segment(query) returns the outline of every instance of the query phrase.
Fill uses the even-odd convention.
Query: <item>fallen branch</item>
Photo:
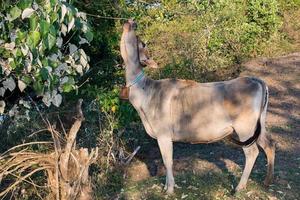
[[[131,155],[130,155],[125,163],[125,165],[128,165],[136,154],[140,148],[140,146],[138,146]]]

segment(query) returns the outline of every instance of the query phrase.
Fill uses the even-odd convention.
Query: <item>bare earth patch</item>
[[[267,199],[271,200],[280,199],[300,199],[300,53],[296,53],[286,56],[268,59],[264,58],[252,60],[243,65],[244,69],[240,76],[257,76],[264,80],[268,85],[270,94],[267,121],[267,130],[277,144],[275,166],[275,179],[273,184],[269,188],[265,188],[262,183],[266,172],[266,159],[261,151],[250,177],[247,189],[239,194],[233,194],[232,190],[236,185],[239,180],[244,164],[244,155],[241,149],[225,142],[221,142],[205,145],[194,145],[178,143],[174,145],[174,169],[175,179],[178,185],[173,196],[168,196],[162,191],[165,175],[165,171],[156,143],[150,140],[153,144],[144,149],[144,153],[138,155],[139,159],[148,165],[139,163],[129,166],[127,170],[127,177],[124,186],[124,190],[123,194],[126,199]],[[152,177],[148,178],[151,173]]]
[[[300,135],[297,131],[300,127],[300,53],[295,53],[290,55],[272,59],[261,59],[250,61],[244,65],[246,69],[242,74],[243,76],[248,75],[252,75],[260,77],[265,80],[269,88],[270,96],[267,121],[267,126],[274,139],[278,144],[279,149],[285,151],[299,151],[300,147],[299,143]]]

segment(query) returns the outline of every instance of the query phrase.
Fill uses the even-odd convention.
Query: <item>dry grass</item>
[[[4,198],[6,196],[10,194],[13,195],[14,191],[21,184],[25,182],[31,185],[35,190],[35,194],[41,199],[60,199],[64,200],[75,199],[82,199],[87,200],[92,199],[92,191],[91,184],[88,172],[90,164],[94,162],[98,155],[98,149],[92,149],[90,153],[84,148],[77,149],[75,141],[82,122],[84,118],[81,108],[82,100],[79,100],[77,107],[77,112],[76,119],[68,133],[64,136],[53,128],[48,119],[41,116],[43,120],[47,125],[47,130],[52,136],[52,142],[33,142],[19,145],[12,148],[2,154],[0,158],[0,181],[3,179],[9,179],[10,184],[7,184],[0,193],[0,197]],[[32,147],[32,145],[47,145],[51,145],[52,151],[45,153],[37,153],[32,151],[27,147]],[[35,174],[42,171],[46,176],[47,182],[42,185],[37,184],[30,178]],[[42,190],[44,195],[46,190],[50,193],[46,196],[39,193]]]

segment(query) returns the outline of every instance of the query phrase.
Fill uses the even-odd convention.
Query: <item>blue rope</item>
[[[133,82],[133,83],[128,86],[129,87],[133,86],[134,85],[140,81],[144,76],[144,71],[142,70],[136,77]]]

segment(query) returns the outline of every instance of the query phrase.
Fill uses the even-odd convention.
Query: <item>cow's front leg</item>
[[[174,192],[174,187],[175,183],[174,180],[172,167],[173,163],[173,146],[172,142],[171,137],[163,136],[158,138],[157,139],[158,143],[163,160],[164,164],[166,168],[166,183],[165,188],[167,192],[168,193],[170,194]]]

